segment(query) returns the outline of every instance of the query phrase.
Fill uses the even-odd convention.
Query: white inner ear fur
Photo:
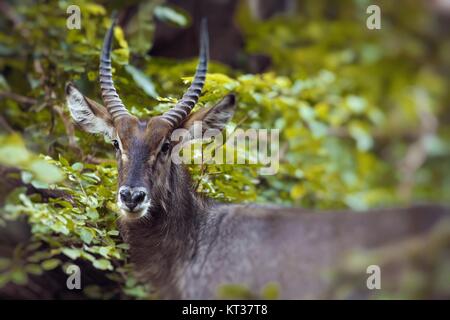
[[[114,133],[114,128],[110,125],[102,118],[95,115],[84,97],[78,90],[72,87],[69,94],[66,97],[66,98],[70,113],[75,122],[81,126],[85,131],[92,133],[102,133],[109,137],[107,138],[113,139]]]
[[[205,129],[214,129],[223,130],[226,125],[234,115],[235,107],[234,102],[230,102],[230,98],[226,97],[221,101],[208,112],[203,119],[203,124],[204,122]]]

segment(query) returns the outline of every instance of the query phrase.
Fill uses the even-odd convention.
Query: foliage
[[[308,2],[295,14],[258,21],[250,17],[249,8],[243,3],[236,18],[245,34],[247,53],[266,53],[274,62],[270,71],[260,74],[247,74],[212,62],[198,109],[213,103],[229,92],[237,93],[239,101],[237,113],[227,128],[276,128],[281,130],[281,152],[279,173],[273,176],[260,176],[255,165],[191,165],[190,169],[198,191],[220,201],[241,202],[245,201],[270,202],[314,208],[345,208],[361,209],[422,201],[450,202],[450,147],[450,138],[448,102],[449,38],[436,31],[430,9],[411,1],[403,1],[402,11],[397,11],[393,2],[383,1],[383,29],[373,32],[365,28],[367,1],[348,1],[338,5],[325,1]],[[7,124],[0,139],[0,164],[20,168],[22,182],[38,187],[63,190],[69,197],[45,200],[20,188],[11,193],[1,213],[1,220],[15,220],[26,217],[31,226],[32,236],[30,242],[21,247],[17,256],[0,258],[0,287],[10,282],[25,284],[29,275],[39,275],[52,269],[64,267],[62,261],[86,260],[118,284],[113,294],[137,298],[148,298],[148,290],[133,279],[127,259],[127,247],[120,239],[115,223],[117,218],[115,200],[117,170],[112,155],[112,149],[103,139],[74,129],[64,102],[64,84],[72,80],[90,98],[99,98],[98,57],[112,7],[86,0],[74,1],[82,10],[82,30],[66,29],[66,7],[73,3],[61,0],[32,4],[26,0],[14,4],[13,11],[0,18],[0,63],[1,119]],[[186,26],[190,19],[185,13],[165,5],[142,2],[127,31],[116,27],[113,58],[116,87],[131,112],[140,117],[157,115],[171,107],[186,87],[195,69],[196,61],[176,61],[145,56],[153,30],[152,12],[160,19],[179,26]],[[413,143],[423,143],[423,165],[411,169],[407,161]],[[112,294],[93,287],[85,293],[106,298]],[[428,130],[424,118],[443,121],[435,130]],[[327,5],[336,8],[336,16],[331,19],[325,16]],[[263,296],[277,297],[276,288],[268,287]],[[237,287],[221,293],[240,291]]]
[[[44,159],[33,154],[27,150],[20,136],[16,135],[12,135],[8,136],[0,136],[0,164],[19,167],[22,171],[21,179],[26,183],[30,183],[37,188],[47,188],[49,183],[53,183],[62,180],[63,176],[56,166],[50,164]]]

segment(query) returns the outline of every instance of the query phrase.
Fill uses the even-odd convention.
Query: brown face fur
[[[119,191],[118,201],[122,211],[125,215],[133,217],[133,213],[138,217],[142,216],[145,212],[155,201],[156,195],[153,189],[155,185],[159,186],[164,185],[167,178],[166,174],[170,171],[170,153],[171,149],[170,136],[172,129],[168,123],[159,117],[154,117],[148,120],[140,120],[135,117],[125,117],[116,122],[115,126],[117,139],[119,142],[119,149],[116,150],[116,156],[118,163],[118,167],[119,177],[118,178],[119,190],[126,188],[133,189],[141,188],[140,190],[146,194],[143,206],[138,206],[135,212],[124,204]]]
[[[162,143],[169,141],[171,130],[170,125],[157,117],[152,118],[149,120],[139,120],[134,117],[127,117],[119,120],[115,127],[118,139],[121,143],[120,148],[117,152],[117,157],[119,168],[119,186],[126,184],[132,186],[137,186],[144,184],[142,170],[147,168],[151,169],[160,161],[166,159],[169,152],[161,152]]]
[[[128,218],[139,218],[145,215],[151,208],[164,210],[171,201],[170,193],[176,188],[182,187],[186,189],[190,188],[186,179],[182,178],[180,168],[171,161],[171,152],[176,142],[169,140],[174,129],[169,123],[158,116],[145,120],[140,120],[134,116],[128,115],[119,118],[114,121],[103,106],[83,96],[72,84],[66,87],[67,101],[71,114],[76,123],[86,131],[93,133],[103,133],[112,141],[115,148],[118,165],[118,193],[117,200],[121,213]],[[214,106],[191,114],[180,124],[179,128],[190,129],[195,121],[202,121],[204,129],[222,129],[234,113],[235,99],[233,95],[228,95]]]

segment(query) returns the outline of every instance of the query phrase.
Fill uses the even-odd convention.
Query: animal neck
[[[119,225],[123,237],[130,247],[130,257],[139,279],[145,283],[150,282],[153,286],[157,287],[162,295],[176,296],[176,289],[173,285],[173,281],[182,269],[186,262],[190,260],[195,253],[199,227],[205,216],[205,203],[189,188],[192,184],[188,174],[183,167],[172,165],[168,191],[159,195],[159,202],[155,203],[145,217],[137,220],[122,220]]]

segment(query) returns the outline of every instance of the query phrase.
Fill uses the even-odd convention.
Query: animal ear
[[[189,115],[189,117],[183,122],[182,127],[186,129],[191,129],[195,122],[202,121],[202,131],[205,131],[209,129],[217,129],[221,131],[232,117],[234,113],[236,105],[236,100],[235,95],[231,94],[225,96],[222,100],[212,107],[203,109]]]
[[[84,130],[90,133],[102,133],[112,139],[114,128],[112,118],[104,106],[86,97],[72,84],[68,83],[66,86],[66,100],[73,120]]]

